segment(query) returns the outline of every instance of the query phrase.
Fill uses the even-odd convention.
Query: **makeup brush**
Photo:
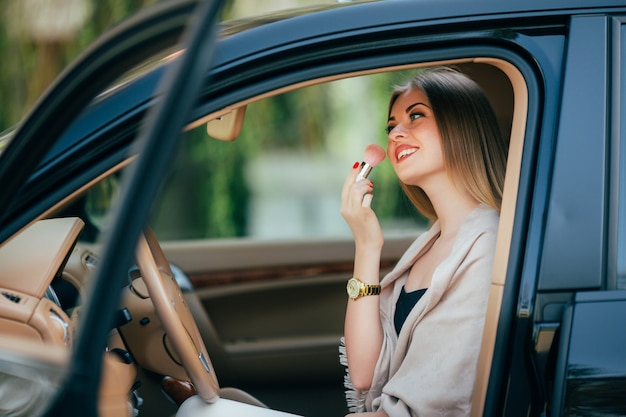
[[[385,159],[386,155],[385,151],[382,147],[376,144],[371,144],[366,147],[362,163],[361,164],[361,170],[357,176],[356,181],[367,178],[373,167],[377,165]]]

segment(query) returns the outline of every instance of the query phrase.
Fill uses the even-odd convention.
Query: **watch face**
[[[354,278],[352,278],[348,281],[347,286],[347,292],[349,297],[353,299],[357,298],[359,294],[360,290],[360,283]]]

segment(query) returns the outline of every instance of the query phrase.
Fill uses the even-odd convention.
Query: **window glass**
[[[185,133],[175,162],[154,213],[152,226],[159,238],[166,240],[247,237],[265,239],[349,236],[349,231],[340,214],[340,192],[344,180],[355,161],[362,160],[365,147],[372,142],[386,147],[386,117],[388,96],[392,85],[405,81],[411,73],[398,72],[352,78],[306,87],[248,104],[241,133],[234,142],[222,142],[209,137],[204,125]],[[426,223],[404,196],[389,163],[384,160],[370,175],[375,184],[373,205],[387,234],[411,231],[425,227]]]

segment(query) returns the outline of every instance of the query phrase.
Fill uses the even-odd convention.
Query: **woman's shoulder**
[[[481,242],[478,246],[494,247],[497,235],[499,220],[499,216],[497,211],[485,205],[480,205],[469,214],[457,235],[453,248],[453,252],[466,253],[480,241]]]
[[[498,228],[500,217],[496,210],[488,206],[481,204],[470,213],[464,225],[466,229],[473,230],[477,232],[491,232],[496,233]]]

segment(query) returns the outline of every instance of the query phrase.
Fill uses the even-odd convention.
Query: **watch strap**
[[[379,295],[381,291],[381,286],[379,285],[362,284],[360,290],[360,296]]]

